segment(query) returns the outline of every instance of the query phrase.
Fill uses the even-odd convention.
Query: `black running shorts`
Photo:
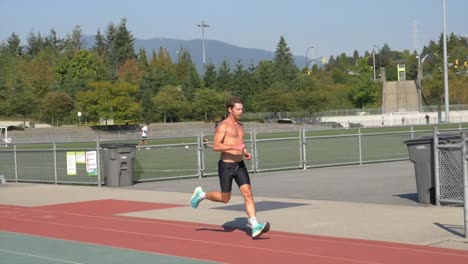
[[[239,187],[245,184],[250,184],[250,180],[249,175],[243,160],[236,162],[230,163],[219,160],[218,165],[218,174],[220,181],[221,192],[231,192],[233,179],[234,179]]]

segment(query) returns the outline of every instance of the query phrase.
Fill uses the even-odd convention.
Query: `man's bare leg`
[[[241,193],[243,196],[245,204],[245,209],[247,214],[249,218],[250,219],[254,217],[256,217],[256,211],[255,204],[251,189],[251,185],[247,184],[243,184],[245,185],[240,186],[240,189]]]
[[[231,197],[231,192],[225,192],[211,191],[205,193],[205,199],[216,202],[227,203],[230,201]]]
[[[241,186],[240,185],[240,190],[244,198],[246,212],[249,218],[249,222],[251,226],[252,230],[252,237],[257,237],[263,233],[268,232],[271,225],[267,222],[263,223],[259,223],[257,220],[256,215],[256,208],[255,203],[251,189],[251,185],[249,184],[245,184]]]

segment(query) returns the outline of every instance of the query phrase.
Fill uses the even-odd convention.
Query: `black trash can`
[[[416,183],[418,198],[419,203],[430,204],[435,204],[435,181],[434,158],[434,150],[433,137],[431,136],[408,140],[404,142],[407,146],[409,153],[409,160],[414,163]],[[439,136],[439,144],[446,144],[458,141],[460,141],[460,135],[452,135],[448,134]]]
[[[124,186],[129,186],[134,184],[134,162],[136,150],[136,144],[116,143],[111,143],[107,144],[101,144],[103,161],[103,169],[104,179],[105,185],[113,187]]]

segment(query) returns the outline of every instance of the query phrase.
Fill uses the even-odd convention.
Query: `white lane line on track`
[[[0,252],[4,252],[17,255],[21,255],[30,257],[37,258],[41,259],[50,260],[62,263],[79,264],[83,264],[79,262],[69,261],[69,260],[53,258],[45,256],[34,254],[27,253],[23,252],[14,251],[2,249],[0,249]]]

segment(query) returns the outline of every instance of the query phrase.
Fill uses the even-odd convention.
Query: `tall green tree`
[[[36,55],[41,51],[44,46],[45,43],[39,31],[36,35],[32,32],[30,32],[27,38],[27,44],[28,42],[27,49],[27,56],[28,54],[31,58],[32,57]]]
[[[298,110],[302,110],[311,113],[323,110],[328,102],[328,97],[326,94],[325,90],[321,90],[321,86],[318,81],[311,77],[307,75],[300,75],[294,80],[293,80],[289,88],[289,90],[285,92],[292,94],[295,100],[294,104]]]
[[[144,71],[143,70],[138,63],[136,59],[128,59],[120,66],[118,72],[119,80],[127,82],[133,84],[137,84],[140,82],[144,75]]]
[[[74,102],[72,98],[68,94],[63,91],[57,91],[55,92],[49,92],[42,98],[41,103],[41,119],[45,121],[52,121],[53,124],[55,120],[56,121],[62,121],[65,117],[69,115],[74,108]]]
[[[57,62],[57,55],[52,47],[46,47],[39,52],[36,56],[29,60],[25,68],[25,79],[28,83],[28,86],[31,87],[33,93],[41,98],[48,93],[55,81],[55,66]]]
[[[116,78],[116,72],[118,68],[118,55],[116,51],[116,41],[115,41],[117,33],[117,28],[114,23],[109,23],[105,31],[104,42],[105,51],[106,51],[104,58],[107,66],[108,71],[111,77]]]
[[[175,71],[178,85],[181,85],[181,88],[186,98],[193,98],[193,93],[195,89],[201,87],[201,79],[197,71],[195,66],[192,61],[190,54],[187,50],[183,52],[179,52],[178,63],[176,64]]]
[[[77,108],[80,111],[90,120],[96,121],[103,120],[107,121],[111,119],[118,122],[121,122],[129,120],[138,120],[141,114],[141,109],[139,105],[135,100],[135,96],[138,91],[138,86],[123,82],[112,83],[107,81],[102,82],[89,82],[87,90],[78,92],[76,96]]]
[[[289,81],[295,78],[299,70],[295,64],[294,57],[283,36],[281,36],[276,48],[275,54],[274,61],[276,67],[277,75],[278,73],[277,80],[280,81]]]
[[[114,42],[111,48],[112,57],[116,60],[114,62],[117,69],[122,64],[128,59],[136,59],[136,55],[134,49],[134,45],[135,39],[131,33],[126,26],[126,18],[122,18],[120,23],[115,34]]]
[[[54,29],[50,29],[49,35],[46,37],[45,42],[46,47],[50,47],[53,51],[55,55],[57,55],[61,53],[64,47],[64,40],[59,37],[58,37],[57,33]]]
[[[139,66],[143,69],[145,73],[148,73],[150,69],[149,65],[149,61],[147,56],[146,51],[144,48],[141,48],[138,53],[137,57],[138,57],[137,59]]]
[[[38,105],[38,101],[36,96],[30,92],[26,91],[22,91],[18,92],[16,90],[10,98],[9,96],[8,104],[9,104],[8,108],[11,116],[15,116],[19,115],[23,117],[24,125],[27,118],[37,112]]]
[[[23,51],[23,46],[21,46],[21,41],[18,34],[12,33],[6,42],[6,46],[4,46],[9,52],[12,56],[16,57],[22,55]]]
[[[275,112],[292,111],[296,110],[295,98],[292,93],[286,93],[279,84],[272,87],[262,92],[255,95],[253,99],[253,107],[256,111],[261,112]]]
[[[435,72],[430,78],[423,80],[422,85],[423,89],[423,93],[425,97],[429,104],[434,104],[440,107],[443,103],[444,99],[444,88],[443,77],[441,72]]]
[[[222,61],[222,62],[218,69],[216,84],[216,88],[220,91],[226,91],[229,89],[232,79],[232,75],[230,66],[227,60],[226,59]]]
[[[258,84],[257,80],[255,77],[255,73],[256,67],[251,66],[246,70],[239,60],[234,70],[230,92],[232,94],[241,97],[243,101],[245,109],[248,109],[251,104],[251,99],[256,87]]]
[[[20,49],[18,44],[13,44],[6,42],[8,43],[0,43],[0,93],[3,95],[0,95],[0,99],[5,99],[11,90],[15,89],[17,85],[19,77],[19,63],[21,56],[16,51]],[[9,40],[12,38],[10,36]]]
[[[83,43],[83,36],[81,27],[77,25],[78,26],[75,26],[71,34],[67,34],[67,36],[65,42],[65,46],[67,51],[73,53],[75,53],[81,51],[85,45],[85,43]]]
[[[215,65],[211,63],[207,63],[206,66],[205,72],[203,78],[203,83],[204,87],[209,88],[215,88],[217,84],[216,79],[217,79],[217,75]]]
[[[377,98],[377,86],[370,76],[364,75],[365,76],[356,76],[351,84],[351,88],[348,95],[350,99],[355,107],[363,108],[367,106],[371,105],[376,102]]]
[[[156,109],[156,113],[162,118],[163,122],[176,122],[184,120],[185,117],[188,116],[191,110],[190,105],[183,92],[181,88],[174,86],[171,85],[162,87],[158,94],[152,98]]]
[[[355,65],[356,65],[359,59],[360,58],[359,53],[356,49],[353,53],[352,64]]]
[[[77,91],[84,90],[88,82],[102,80],[106,76],[104,62],[95,53],[86,50],[82,50],[78,52],[70,55],[62,56],[55,69],[56,75],[56,81],[60,89],[67,91],[70,95],[74,96]]]
[[[205,121],[212,121],[220,119],[223,117],[225,110],[225,103],[229,97],[229,94],[226,92],[219,92],[213,89],[207,88],[203,88],[195,91],[194,98],[192,104],[192,108],[199,118],[201,115]]]
[[[154,51],[153,56],[150,65],[150,72],[152,80],[153,85],[159,88],[160,87],[168,85],[177,85],[182,83],[182,80],[177,80],[176,73],[176,68],[177,66],[173,64],[172,59],[168,50],[162,47],[161,46],[157,54]],[[186,51],[180,51],[185,52]]]
[[[94,51],[100,56],[104,58],[106,58],[108,53],[108,49],[105,38],[101,33],[100,30],[98,30],[96,35],[95,36],[95,44],[93,48]]]
[[[271,61],[260,61],[257,68],[255,70],[254,74],[258,84],[255,88],[255,91],[253,91],[253,94],[259,93],[271,87],[275,81],[276,77],[275,76],[275,66],[273,62]]]

